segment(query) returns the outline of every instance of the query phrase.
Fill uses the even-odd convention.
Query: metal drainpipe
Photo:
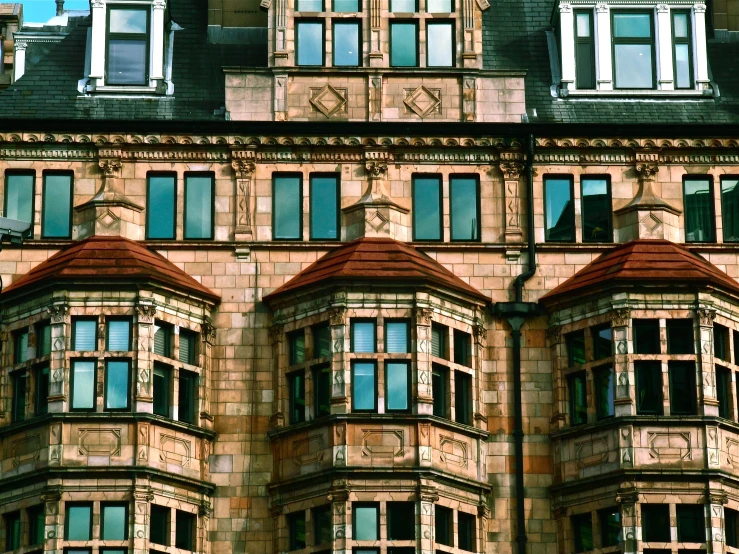
[[[518,554],[525,554],[527,539],[525,524],[525,496],[524,483],[523,440],[521,366],[521,328],[526,318],[539,314],[538,304],[533,302],[523,302],[523,284],[534,275],[536,270],[536,251],[533,206],[533,186],[535,141],[532,133],[528,138],[526,165],[527,191],[527,270],[516,277],[513,284],[516,301],[497,303],[494,308],[495,314],[506,318],[511,328],[513,364],[514,406],[514,435],[516,510]]]

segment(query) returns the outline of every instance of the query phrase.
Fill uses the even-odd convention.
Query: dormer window
[[[111,6],[108,10],[107,34],[106,83],[112,85],[148,85],[148,63],[149,12],[147,8],[131,7],[115,7]]]
[[[613,47],[613,61],[615,77],[615,89],[654,89],[654,65],[653,61],[654,41],[652,14],[646,10],[638,12],[625,12],[613,13],[612,17]]]

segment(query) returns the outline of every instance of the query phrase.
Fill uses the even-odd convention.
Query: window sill
[[[617,90],[570,90],[562,91],[562,98],[573,97],[643,97],[647,98],[652,97],[659,97],[672,98],[676,97],[707,98],[713,98],[713,90],[671,90],[619,89]]]
[[[94,93],[113,93],[136,94],[151,94],[153,95],[157,93],[157,87],[153,87],[138,85],[132,85],[128,86],[124,85],[105,85],[96,87]]]

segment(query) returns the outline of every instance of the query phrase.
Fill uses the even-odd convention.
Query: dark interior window
[[[634,349],[636,354],[660,354],[660,341],[659,320],[653,319],[635,319],[633,322],[633,331]]]

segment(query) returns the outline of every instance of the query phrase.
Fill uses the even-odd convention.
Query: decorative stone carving
[[[208,344],[212,345],[215,343],[216,333],[216,329],[211,320],[206,317],[204,321],[201,325],[201,332],[202,340]]]
[[[434,503],[439,500],[439,496],[437,488],[434,486],[429,485],[419,484],[418,491],[418,495],[421,502],[427,502]]]
[[[156,313],[156,307],[152,305],[146,304],[141,304],[136,306],[136,309],[138,317],[138,323],[146,323],[150,324],[153,323]]]
[[[282,341],[283,337],[283,325],[276,324],[269,327],[268,332],[269,340],[271,344],[275,344]]]
[[[346,321],[346,311],[347,311],[345,307],[339,307],[335,308],[332,308],[330,312],[330,325],[333,326],[345,325]]]
[[[385,429],[381,430],[377,429],[363,429],[363,435],[361,441],[361,453],[363,457],[391,457],[404,457],[404,438],[402,430]]]
[[[98,165],[101,171],[105,176],[115,176],[121,169],[121,163],[120,159],[100,159]]]
[[[293,441],[292,445],[293,455],[293,462],[297,467],[320,463],[323,459],[324,455],[324,438],[322,434],[317,434]]]
[[[474,76],[465,76],[463,79],[463,89],[462,93],[463,99],[463,120],[472,122],[476,120],[476,80]],[[465,41],[465,48],[468,48],[468,41]],[[468,1],[471,5],[471,0]]]
[[[431,320],[433,313],[432,309],[424,308],[416,308],[414,311],[416,325],[428,326],[431,325]]]
[[[697,308],[696,311],[696,315],[698,316],[700,325],[703,326],[709,327],[713,325],[713,322],[716,316],[716,311],[712,309],[706,308]]]
[[[121,450],[121,428],[102,429],[92,428],[78,429],[78,454],[81,456],[120,456]]]
[[[69,310],[68,306],[63,304],[58,304],[47,308],[47,313],[49,314],[52,323],[64,323]]]
[[[481,320],[477,320],[473,326],[473,333],[475,340],[476,344],[484,345],[487,337],[487,330],[484,325],[484,324]]]
[[[635,167],[636,170],[642,180],[653,180],[655,175],[659,172],[659,166],[655,163],[644,162],[640,163],[637,163]]]
[[[319,89],[315,88],[311,88],[311,96],[309,100],[310,104],[323,114],[327,118],[340,113],[346,113],[347,97],[347,93],[346,89],[342,88],[337,89],[327,84]]]
[[[554,324],[550,326],[546,331],[546,337],[548,342],[553,346],[559,344],[561,341],[561,332],[562,326]]]
[[[387,162],[380,160],[370,160],[365,163],[365,168],[367,175],[370,179],[384,179],[387,173]]]
[[[420,117],[423,118],[435,112],[440,114],[441,110],[441,89],[429,89],[422,85],[414,90],[406,90],[406,97],[403,102],[411,111]]]
[[[513,179],[517,180],[519,179],[524,168],[524,164],[522,162],[513,160],[506,161],[502,161],[499,165],[500,169],[504,176],[504,178],[508,180]]]
[[[623,327],[628,326],[630,318],[630,311],[624,308],[613,310],[610,314],[612,327]]]

